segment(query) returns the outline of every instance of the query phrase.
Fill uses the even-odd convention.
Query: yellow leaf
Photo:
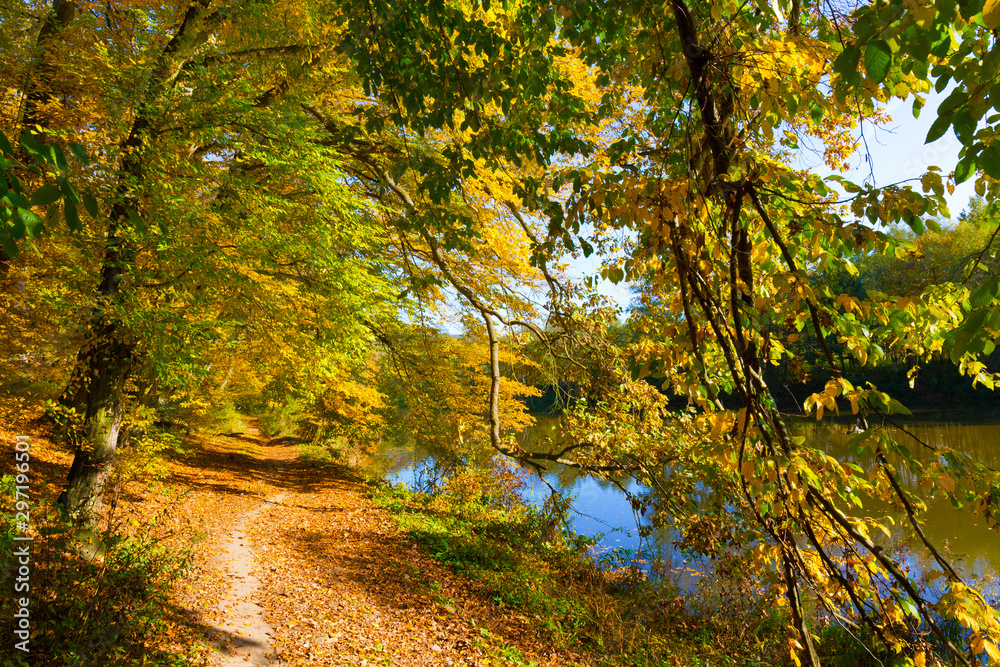
[[[955,481],[953,477],[942,471],[939,475],[939,486],[949,493],[953,493],[955,489]]]
[[[1000,26],[1000,0],[986,0],[982,12],[984,24],[991,30],[993,30]]]
[[[728,417],[726,414],[720,414],[715,417],[713,427],[711,432],[711,436],[713,439],[719,436],[729,426]]]
[[[1000,649],[995,642],[991,641],[984,641],[984,645],[986,652],[990,655],[991,663],[995,663],[1000,660]]]
[[[749,479],[753,478],[754,470],[754,465],[752,461],[744,461],[741,468],[741,474],[744,478]]]
[[[915,667],[925,667],[926,663],[926,656],[924,652],[920,652],[914,657],[914,661]]]

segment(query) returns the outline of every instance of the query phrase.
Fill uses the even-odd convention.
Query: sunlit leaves
[[[865,68],[868,75],[875,83],[882,83],[888,75],[892,60],[891,51],[887,43],[882,40],[876,40],[867,44],[864,51],[865,63]]]

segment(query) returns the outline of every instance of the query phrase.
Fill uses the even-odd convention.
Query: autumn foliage
[[[951,363],[968,384],[988,392],[1000,381],[993,355],[1000,326],[996,201],[1000,188],[998,3],[877,0],[862,3],[604,0],[313,3],[307,0],[244,3],[53,0],[0,7],[0,381],[13,396],[43,395],[74,456],[60,503],[68,531],[99,524],[117,479],[168,475],[156,462],[191,427],[245,434],[249,412],[271,433],[368,453],[393,433],[404,432],[452,464],[449,492],[465,500],[488,490],[512,505],[511,472],[492,467],[495,454],[537,471],[558,464],[602,476],[631,475],[661,496],[636,507],[675,525],[699,554],[726,552],[782,611],[789,660],[819,665],[818,624],[832,619],[905,662],[1000,660],[1000,614],[921,529],[926,504],[915,488],[975,513],[996,529],[1000,502],[997,472],[946,446],[917,442],[935,455],[921,460],[884,430],[909,410],[874,379],[889,365],[916,383],[927,364]],[[908,100],[917,116],[934,90],[939,102],[927,143],[953,132],[961,147],[957,164],[921,164],[916,178],[890,185],[852,181],[844,169],[893,100]],[[861,431],[852,444],[868,463],[840,460],[792,435],[770,381],[774,367],[812,385],[802,410],[818,420],[849,410]],[[874,536],[896,523],[908,528],[944,583],[939,593],[913,581]],[[533,421],[524,403],[547,386],[559,391],[566,414],[557,437],[524,448],[515,436]],[[644,298],[627,324],[596,289],[601,280],[640,286]],[[946,195],[968,180],[979,197],[953,228]],[[797,159],[808,145],[816,147],[829,170],[809,170]],[[573,277],[585,259],[598,259],[600,276]],[[889,509],[878,519],[861,510],[871,501]],[[713,502],[691,502],[706,487]]]

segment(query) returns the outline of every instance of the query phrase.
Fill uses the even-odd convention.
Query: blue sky
[[[942,93],[930,92],[918,119],[912,113],[913,96],[905,100],[894,99],[885,108],[893,120],[884,127],[878,129],[867,123],[862,129],[867,143],[868,154],[864,153],[864,144],[852,159],[853,168],[844,176],[857,183],[872,182],[879,187],[922,176],[931,165],[939,167],[944,177],[955,169],[961,144],[951,130],[930,145],[924,143],[928,130],[936,118],[939,105],[951,91],[949,87]],[[951,217],[955,221],[974,193],[974,177],[957,187],[954,193],[946,196]],[[624,312],[632,299],[626,285],[616,285],[602,279],[599,289],[600,293],[615,300]],[[570,272],[573,278],[596,274],[600,267],[600,259],[594,256],[586,260],[580,259],[570,263]],[[806,150],[800,153],[798,165],[824,175],[831,173],[822,162],[821,155]]]
[[[911,178],[920,178],[931,165],[938,166],[945,176],[955,168],[961,146],[952,129],[932,144],[923,144],[931,124],[936,120],[938,106],[952,92],[950,87],[941,93],[930,92],[919,118],[914,119],[912,112],[913,96],[905,100],[894,99],[884,108],[893,118],[885,128],[876,128],[867,123],[863,129],[870,154],[870,165],[861,151],[853,159],[854,168],[846,176],[856,182],[869,182],[873,171],[875,185],[883,186]],[[955,219],[974,194],[974,177],[955,188],[954,195],[946,195],[951,216]],[[816,156],[802,154],[801,166],[813,168],[819,173],[828,174]]]

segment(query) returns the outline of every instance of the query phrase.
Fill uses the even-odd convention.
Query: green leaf
[[[921,235],[925,233],[926,229],[923,219],[921,217],[914,215],[910,215],[905,218],[906,223],[916,234]]]
[[[134,228],[143,233],[145,233],[147,226],[145,222],[139,214],[133,209],[129,208],[127,211],[127,216]],[[160,224],[160,228],[164,235],[166,235],[166,228],[165,224],[161,219]]]
[[[93,218],[97,219],[99,215],[99,208],[97,200],[89,193],[84,193],[82,196],[82,202],[87,211]]]
[[[5,196],[4,198],[12,207],[29,208],[31,205],[29,200],[21,192],[16,189],[11,189]]]
[[[837,57],[833,64],[833,71],[846,78],[852,75],[856,72],[860,60],[861,52],[860,48],[856,45],[850,45]]]
[[[957,164],[955,171],[955,180],[956,184],[964,182],[975,172],[976,166],[975,160],[970,156],[966,156]]]
[[[953,346],[950,352],[950,357],[953,363],[958,363],[962,357],[968,350],[973,339],[981,330],[989,313],[988,309],[978,309],[969,314],[963,324],[955,330]]]
[[[48,147],[29,133],[23,133],[20,138],[20,143],[28,152],[41,157],[47,159],[49,152]]]
[[[892,60],[891,51],[887,43],[882,40],[875,40],[867,45],[865,51],[865,70],[869,77],[877,84],[882,83],[888,75]]]
[[[944,135],[952,124],[952,120],[951,116],[939,116],[931,126],[925,139],[925,143],[932,143]]]
[[[76,203],[68,198],[64,201],[64,215],[66,219],[66,223],[70,230],[77,232],[82,231],[83,227],[78,214]]]
[[[959,110],[954,117],[954,126],[956,135],[962,143],[966,145],[970,143],[975,132],[977,123],[973,118],[967,107]]]
[[[2,132],[0,132],[0,151],[7,154],[13,154],[13,148],[5,134]]]
[[[0,231],[0,244],[2,247],[8,258],[12,259],[17,257],[19,253],[19,250],[17,245],[12,237],[6,233]]]
[[[68,164],[66,160],[65,155],[61,147],[57,144],[53,144],[51,148],[51,156],[52,162],[59,170],[64,172],[68,170]]]
[[[992,277],[977,287],[970,297],[970,306],[974,309],[984,308],[986,306],[996,298],[1000,284],[1000,275]]]
[[[32,238],[38,236],[44,228],[44,221],[35,213],[27,209],[17,209],[13,215],[19,216],[23,224],[27,236]]]
[[[14,227],[10,235],[15,239],[21,239],[35,236],[41,232],[44,225],[41,218],[25,208],[15,208],[10,217],[14,223]]]
[[[939,115],[952,115],[959,109],[963,107],[968,103],[969,97],[968,92],[961,87],[957,87],[939,106],[938,111]]]
[[[69,146],[72,153],[82,165],[87,166],[90,164],[90,160],[85,148],[81,144],[75,143],[70,143]]]
[[[978,161],[980,166],[987,175],[995,179],[1000,178],[1000,141],[994,140],[994,142],[985,148],[980,155]]]
[[[824,111],[822,107],[819,103],[814,100],[810,100],[810,116],[813,123],[817,125],[821,123],[824,115]]]
[[[75,204],[80,203],[80,198],[75,189],[65,176],[61,176],[56,180],[63,193],[68,201],[71,201]]]
[[[963,17],[968,17],[969,20],[976,15],[983,11],[984,4],[983,0],[958,0],[958,6]]]
[[[55,226],[59,222],[60,214],[60,208],[57,206],[49,206],[46,211],[45,216],[45,223],[50,226]]]
[[[53,203],[62,197],[62,193],[59,187],[53,184],[47,184],[40,187],[31,197],[31,206],[47,206]]]
[[[889,397],[888,403],[888,407],[891,413],[897,413],[907,415],[911,415],[910,410],[897,400]]]

